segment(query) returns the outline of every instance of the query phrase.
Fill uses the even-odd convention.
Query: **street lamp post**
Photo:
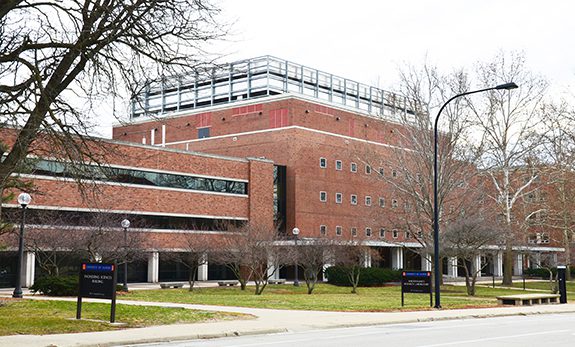
[[[121,225],[124,231],[124,245],[126,254],[124,256],[124,262],[123,266],[124,270],[123,277],[123,291],[127,292],[128,290],[128,286],[127,282],[128,274],[127,276],[128,271],[127,256],[127,239],[128,229],[130,225],[130,221],[127,219],[125,219],[121,221]]]
[[[298,251],[297,247],[298,235],[300,231],[299,228],[295,227],[294,229],[293,227],[292,233],[294,236],[295,248],[296,252],[295,271],[295,277],[293,285],[295,286],[299,286],[298,264]]]
[[[434,246],[434,277],[435,299],[435,308],[441,308],[440,295],[440,282],[439,251],[439,220],[438,197],[438,121],[442,111],[451,101],[459,97],[491,90],[509,90],[519,88],[516,84],[512,82],[493,87],[457,94],[445,102],[440,109],[435,119],[434,126],[434,180],[433,184],[434,194],[434,232],[433,236]]]
[[[19,239],[18,257],[16,273],[16,284],[13,293],[12,298],[22,298],[22,286],[21,282],[22,270],[23,259],[24,237],[25,214],[27,206],[31,203],[31,196],[27,193],[23,192],[18,196],[17,200],[22,208]]]

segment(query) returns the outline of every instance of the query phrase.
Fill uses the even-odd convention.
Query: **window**
[[[365,228],[365,233],[366,237],[371,237],[372,235],[372,229],[368,227]]]
[[[357,195],[352,194],[350,197],[350,203],[353,205],[357,205]]]
[[[210,136],[210,128],[199,128],[198,131],[198,139],[207,138],[211,137]]]
[[[320,168],[326,168],[327,166],[327,159],[325,158],[320,158]]]
[[[405,231],[405,239],[411,239],[412,237],[411,233],[409,231]]]
[[[384,175],[384,168],[380,167],[378,171],[379,173],[379,175],[383,177]]]
[[[385,199],[383,197],[379,197],[379,206],[383,208],[384,206],[385,208]]]
[[[337,236],[341,236],[342,234],[342,227],[340,226],[336,226],[335,231],[335,232]]]
[[[50,160],[36,160],[30,161],[26,160],[27,167],[31,169],[31,174],[42,176],[89,179],[101,182],[108,182],[123,183],[144,186],[150,186],[192,190],[216,192],[245,195],[248,191],[248,183],[244,182],[224,179],[209,178],[150,171],[111,167],[98,167],[94,165],[82,164],[80,174],[77,170],[73,170],[67,163]]]
[[[355,173],[356,171],[357,173],[357,164],[352,162],[350,166],[350,171]]]
[[[326,236],[327,232],[327,226],[325,225],[320,225],[320,235],[322,236]]]
[[[397,178],[398,177],[398,173],[397,170],[393,169],[392,172],[392,176],[393,178]]]
[[[351,235],[354,237],[358,236],[357,235],[357,229],[356,227],[352,227],[351,230]]]
[[[390,207],[394,208],[397,208],[398,206],[398,200],[394,199],[392,201],[392,206]]]
[[[372,170],[370,165],[366,165],[365,168],[365,173],[369,175],[369,173],[370,175]]]
[[[336,193],[335,198],[335,202],[339,204],[343,203],[342,202],[342,193]]]
[[[327,200],[327,192],[323,191],[320,191],[320,201],[322,202],[326,202]]]
[[[335,163],[335,169],[339,171],[343,170],[342,169],[342,161],[340,160],[336,160]]]
[[[379,231],[379,237],[381,238],[385,238],[385,228],[380,228]]]
[[[365,199],[365,205],[367,206],[371,206],[372,202],[371,196],[366,196]]]
[[[392,229],[392,235],[393,239],[397,239],[399,235],[399,234],[398,230],[394,229],[393,231]]]

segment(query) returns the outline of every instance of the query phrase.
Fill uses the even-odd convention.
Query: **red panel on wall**
[[[348,125],[349,123],[348,135],[350,136],[354,136],[355,120],[353,119],[349,119]]]
[[[211,126],[211,112],[206,112],[208,113],[202,113],[197,115],[197,127],[206,127]]]
[[[244,115],[254,113],[262,112],[263,110],[263,104],[255,104],[257,105],[253,105],[238,107],[233,109],[232,111],[232,115],[235,116]]]
[[[278,110],[274,110],[270,111],[270,128],[276,128],[288,126],[288,110],[286,109],[276,109]]]

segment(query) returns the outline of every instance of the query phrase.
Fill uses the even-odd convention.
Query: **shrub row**
[[[39,292],[42,294],[52,296],[74,296],[78,295],[79,287],[79,281],[78,276],[49,276],[45,277],[42,277],[35,280],[34,285],[29,288],[33,293]]]
[[[359,286],[378,286],[390,282],[401,282],[401,271],[383,268],[361,268],[360,273]],[[326,274],[328,281],[328,283],[339,286],[351,286],[345,268],[341,266],[333,266],[326,269]]]

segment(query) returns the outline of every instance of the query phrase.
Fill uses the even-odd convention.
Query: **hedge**
[[[379,286],[389,282],[401,282],[401,271],[383,268],[360,268],[360,277],[358,286],[364,287],[369,286]],[[344,267],[340,266],[334,266],[326,269],[326,275],[329,284],[340,286],[351,286],[351,285]]]
[[[42,294],[52,296],[77,296],[79,289],[79,280],[78,276],[49,276],[43,277],[37,279],[30,289],[33,293],[39,292]]]

